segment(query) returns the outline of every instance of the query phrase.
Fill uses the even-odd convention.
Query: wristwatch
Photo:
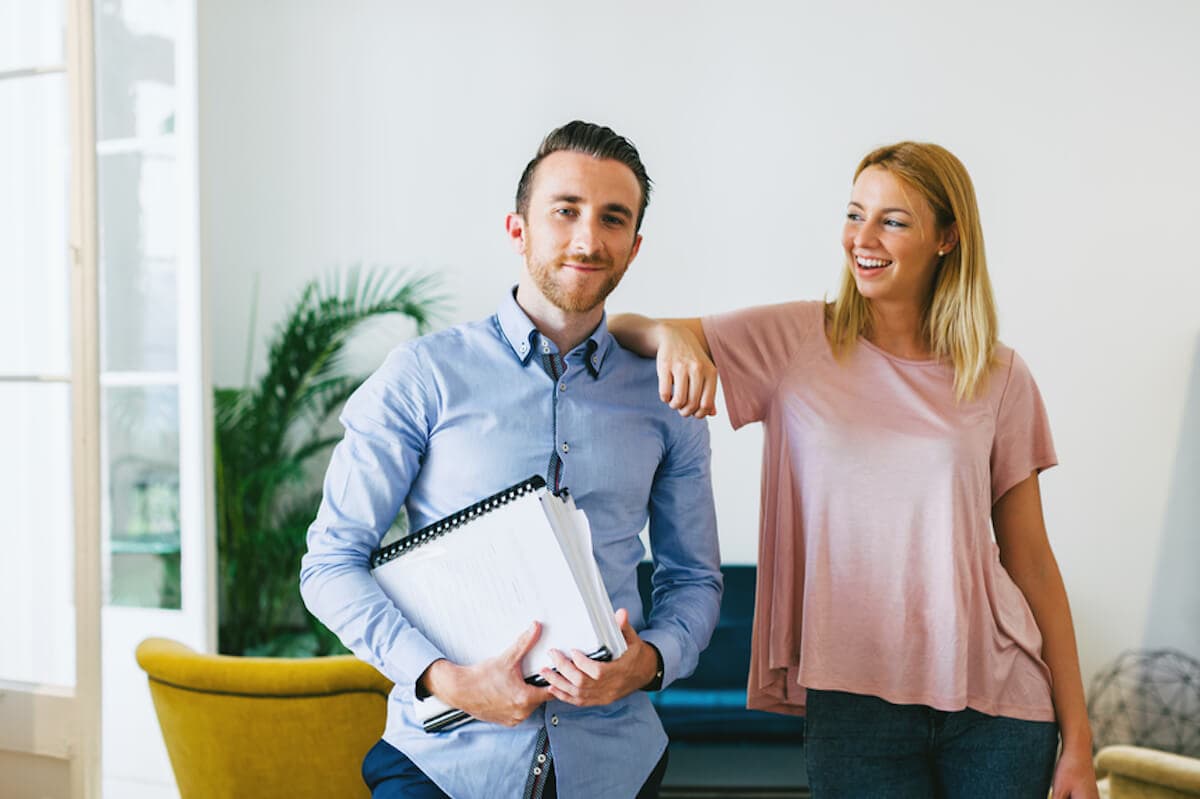
[[[656,668],[654,676],[641,690],[649,692],[658,691],[662,689],[664,673],[664,666],[662,654],[657,647],[647,641],[646,644],[654,651],[656,659]]]

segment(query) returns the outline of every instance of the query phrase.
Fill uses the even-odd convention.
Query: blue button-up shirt
[[[692,673],[718,619],[721,585],[706,422],[681,417],[658,399],[655,363],[619,348],[603,320],[589,338],[565,355],[537,331],[510,293],[494,316],[400,345],[348,401],[341,418],[346,435],[333,452],[318,516],[311,526],[301,572],[301,591],[307,606],[356,654],[394,681],[384,737],[453,797],[519,797],[538,766],[535,749],[540,731],[547,733],[561,797],[634,797],[665,750],[666,736],[646,693],[638,691],[607,706],[580,708],[553,699],[513,729],[477,721],[445,733],[426,734],[414,716],[411,701],[417,679],[441,654],[392,604],[370,576],[368,560],[404,504],[412,530],[420,528],[533,474],[543,474],[551,485],[566,486],[591,523],[594,553],[614,608],[627,608],[634,628],[663,654],[664,685]],[[636,581],[636,565],[645,555],[639,534],[647,525],[655,569],[651,617],[644,618]]]

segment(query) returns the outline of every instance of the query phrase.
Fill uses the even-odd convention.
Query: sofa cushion
[[[755,565],[725,565],[721,569],[724,580],[724,594],[718,623],[708,648],[701,654],[697,668],[691,677],[679,680],[651,696],[671,740],[708,741],[748,740],[799,741],[803,739],[804,719],[746,709],[746,682],[749,669],[751,630],[753,617],[756,570]],[[645,614],[649,615],[651,563],[643,562],[638,567],[638,581]]]

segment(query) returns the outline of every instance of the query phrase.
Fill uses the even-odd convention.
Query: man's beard
[[[592,289],[568,288],[558,283],[556,277],[563,274],[565,269],[563,264],[567,259],[563,257],[556,258],[553,262],[539,261],[527,257],[527,267],[539,291],[556,307],[563,311],[575,313],[585,313],[591,311],[604,302],[607,297],[617,286],[625,273],[627,265],[619,269],[615,268],[611,260],[592,256],[585,257],[575,256],[569,259],[573,262],[588,265],[605,266],[604,279],[600,285]]]

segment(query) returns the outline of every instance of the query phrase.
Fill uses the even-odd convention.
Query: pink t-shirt
[[[764,430],[757,593],[748,692],[749,708],[803,715],[806,687],[871,695],[899,704],[922,704],[949,711],[970,707],[988,714],[1031,720],[1054,721],[1049,670],[1040,656],[1042,637],[1024,597],[1001,564],[989,521],[993,502],[1032,473],[1057,463],[1042,399],[1025,363],[1009,348],[999,345],[990,378],[976,399],[958,404],[953,395],[953,369],[942,362],[897,359],[863,339],[837,362],[825,336],[824,302],[795,302],[733,312],[703,319],[734,429],[761,420]]]

